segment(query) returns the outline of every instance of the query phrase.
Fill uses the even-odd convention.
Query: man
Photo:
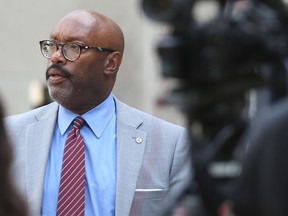
[[[79,139],[78,145],[85,143],[85,204],[81,200],[81,206],[68,207],[64,210],[77,208],[77,215],[97,216],[156,215],[174,200],[190,182],[191,176],[190,151],[186,131],[181,127],[168,123],[125,105],[111,94],[121,62],[124,49],[124,39],[122,31],[116,23],[105,16],[90,10],[77,10],[69,13],[56,25],[49,39],[40,42],[42,54],[48,59],[48,68],[46,72],[47,83],[50,95],[56,102],[29,112],[7,118],[7,126],[13,142],[15,151],[15,167],[14,178],[17,185],[26,198],[30,211],[30,215],[61,215],[59,208],[63,199],[59,197],[62,190],[62,175],[62,159],[64,165],[65,143],[72,124],[74,118],[80,116],[85,120],[83,127],[74,131],[81,131],[81,135],[76,135]],[[74,215],[74,210],[71,211],[65,215]],[[78,187],[69,191],[78,191]],[[85,205],[84,210],[80,210]]]

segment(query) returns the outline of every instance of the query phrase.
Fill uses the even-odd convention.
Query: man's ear
[[[103,72],[107,75],[116,74],[120,66],[122,60],[122,56],[120,52],[116,51],[111,53],[106,57],[105,68],[105,72]]]

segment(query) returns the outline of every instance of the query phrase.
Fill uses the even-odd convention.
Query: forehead
[[[95,35],[93,35],[93,31],[95,31],[96,27],[96,22],[95,18],[88,13],[82,12],[80,13],[75,13],[69,14],[59,21],[60,22],[56,25],[51,34],[51,39],[53,39],[61,41],[73,41],[77,40],[85,42],[89,42],[94,40],[93,39]]]

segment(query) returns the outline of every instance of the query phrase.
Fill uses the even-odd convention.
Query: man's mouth
[[[68,79],[65,75],[64,77],[63,74],[59,75],[61,74],[56,74],[53,73],[49,74],[47,81],[51,84],[58,84]]]
[[[46,80],[52,80],[50,79],[56,80],[57,78],[57,80],[61,79],[61,80],[70,78],[71,77],[71,73],[64,68],[58,65],[54,64],[49,67],[48,68],[46,71]]]
[[[51,68],[48,72],[48,78],[51,77],[66,77],[64,73],[55,68]]]

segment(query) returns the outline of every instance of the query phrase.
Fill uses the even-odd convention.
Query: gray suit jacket
[[[160,215],[159,211],[164,209],[171,204],[175,198],[191,181],[191,163],[190,158],[191,152],[186,130],[179,126],[174,125],[132,108],[116,99],[117,119],[117,172],[115,216],[125,216],[132,215],[139,216],[143,215],[156,216]],[[14,151],[14,160],[12,172],[16,185],[24,196],[29,206],[30,215],[36,216],[41,214],[42,195],[45,170],[59,105],[55,102],[46,106],[18,115],[7,117],[5,120],[8,132],[11,136],[11,140]]]

